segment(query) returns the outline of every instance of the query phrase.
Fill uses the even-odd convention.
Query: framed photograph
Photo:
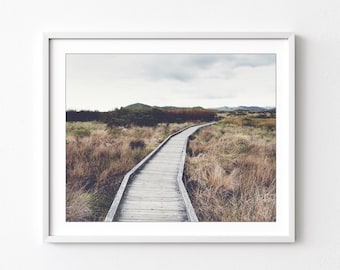
[[[44,238],[47,242],[295,242],[294,142],[295,134],[294,96],[295,42],[293,33],[45,33],[44,38]]]

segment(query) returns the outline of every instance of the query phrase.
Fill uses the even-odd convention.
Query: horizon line
[[[248,107],[256,107],[266,109],[276,109],[276,106],[271,106],[251,105],[247,105],[229,106],[225,105],[213,107],[209,107],[209,108],[202,106],[199,105],[195,106],[182,106],[166,105],[162,106],[156,105],[151,105],[143,103],[137,102],[135,103],[129,104],[125,106],[121,106],[113,108],[108,110],[90,109],[80,108],[82,109],[67,108],[66,111],[78,111],[76,112],[82,111],[107,112],[112,111],[123,108],[133,105],[137,105],[138,104],[147,106],[152,107],[158,107],[162,108],[166,107],[183,108],[191,108],[200,107],[204,109],[211,110],[216,110],[216,109],[225,107],[229,108]]]

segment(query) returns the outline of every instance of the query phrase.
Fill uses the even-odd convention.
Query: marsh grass
[[[102,221],[106,214],[125,174],[131,169],[157,146],[168,135],[190,124],[191,123],[177,124],[160,124],[154,127],[139,127],[133,126],[129,128],[119,127],[113,127],[108,129],[105,124],[98,122],[67,122],[66,127],[66,221]]]
[[[250,221],[254,222],[263,221],[276,221],[276,152],[275,119],[265,119],[249,118],[251,125],[243,117],[226,117],[216,125],[203,128],[191,137],[189,142],[185,168],[185,175],[184,180],[195,211],[200,221],[226,221],[235,222]]]

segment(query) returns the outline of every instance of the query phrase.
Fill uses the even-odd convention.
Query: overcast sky
[[[201,106],[207,108],[226,106],[275,106],[275,79],[276,59],[274,54],[68,54],[66,60],[66,109],[107,111],[134,103],[141,103],[160,106],[182,106],[186,107]]]

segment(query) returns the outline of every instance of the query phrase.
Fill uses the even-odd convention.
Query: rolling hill
[[[154,107],[145,104],[139,103],[135,103],[124,107],[124,109],[133,110],[146,110],[151,109]]]
[[[151,106],[146,104],[140,103],[136,103],[123,107],[124,109],[137,111],[138,110],[147,110],[151,109],[168,110],[184,110],[188,109],[201,110],[205,110],[205,108],[199,106],[191,107],[185,107],[167,106]]]
[[[206,109],[200,106],[190,107],[186,107],[166,106],[151,106],[146,104],[140,103],[135,103],[127,106],[123,107],[124,109],[137,111],[144,110],[156,109],[163,110],[185,110],[189,109],[200,110],[205,110],[226,111],[266,111],[271,110],[276,108],[273,107],[269,107],[249,106],[244,106],[230,107],[226,106],[214,108],[210,108]]]
[[[264,111],[271,110],[274,108],[272,107],[267,107],[249,106],[242,106],[234,107],[222,106],[224,107],[212,108],[211,109],[219,111]]]

